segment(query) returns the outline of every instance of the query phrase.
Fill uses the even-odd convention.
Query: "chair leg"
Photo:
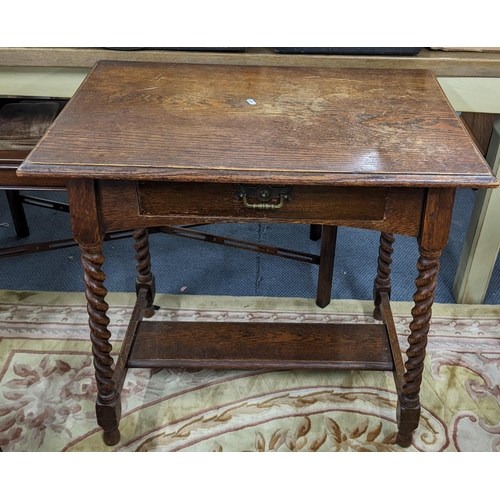
[[[19,238],[23,238],[28,237],[30,233],[25,213],[20,194],[18,190],[6,190],[7,198],[16,233]]]
[[[326,226],[322,226],[321,247],[318,281],[317,296],[316,302],[319,307],[324,308],[331,302],[331,294],[333,274],[337,232],[337,226]]]
[[[312,241],[316,241],[320,240],[322,231],[322,225],[318,224],[311,224],[310,227],[310,238]]]

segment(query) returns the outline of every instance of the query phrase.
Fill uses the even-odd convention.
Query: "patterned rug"
[[[402,449],[394,444],[396,396],[392,373],[352,371],[254,371],[162,370],[155,373],[144,369],[129,370],[122,393],[121,442],[115,447],[105,447],[95,419],[96,390],[88,337],[87,316],[83,293],[0,292],[0,445],[4,451],[378,451],[500,451],[500,306],[477,306],[435,305],[421,396],[423,408],[420,424],[410,448]],[[324,309],[317,308],[312,300],[296,299],[208,297],[159,295],[156,302],[161,307],[155,318],[176,321],[330,322],[373,323],[371,303],[359,301],[335,301]],[[135,298],[132,294],[109,294],[111,329],[118,350]],[[401,345],[405,348],[411,304],[395,302],[393,310]]]

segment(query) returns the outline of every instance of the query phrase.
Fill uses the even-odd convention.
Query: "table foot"
[[[398,399],[397,413],[398,427],[398,433],[396,439],[396,444],[404,448],[411,446],[414,431],[417,429],[420,417],[420,405],[414,408],[405,407]]]
[[[145,318],[150,318],[154,316],[155,312],[155,310],[153,306],[149,307],[145,310],[144,315]]]
[[[116,429],[112,431],[103,431],[103,439],[104,443],[108,446],[113,446],[119,443],[120,439],[120,430]]]
[[[409,433],[403,433],[399,431],[396,438],[396,444],[401,447],[403,448],[407,448],[411,446],[412,442],[413,432]]]
[[[108,401],[102,401],[101,395],[98,395],[98,399],[96,403],[96,412],[97,422],[103,430],[103,439],[105,444],[109,446],[117,444],[120,439],[120,433],[118,429],[119,423],[121,416],[121,402],[119,393],[117,391],[108,397]]]

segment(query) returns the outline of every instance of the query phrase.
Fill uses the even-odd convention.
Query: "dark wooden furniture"
[[[0,51],[0,92],[4,95],[71,97],[97,61],[110,59],[133,62],[156,62],[170,64],[225,64],[251,66],[310,67],[376,69],[431,70],[456,111],[480,113],[500,113],[500,52],[454,51],[432,50],[424,47],[419,54],[409,56],[345,55],[277,54],[273,48],[249,47],[242,53],[203,52],[167,50],[132,50],[116,51],[100,48],[51,47],[47,48],[3,47]],[[496,193],[489,196],[477,196],[473,213],[478,217],[472,217],[456,275],[453,294],[458,303],[481,303],[484,299],[497,256],[498,241]],[[483,128],[483,119],[475,120],[470,127],[470,116],[466,124],[477,138],[479,146],[488,141],[493,129]],[[499,154],[498,148],[500,143],[493,135],[487,160],[496,176],[495,160]]]
[[[464,124],[465,127],[473,139],[476,145],[483,155],[486,156],[492,135],[494,123],[497,115],[490,113],[476,113],[464,112],[460,114],[460,118]]]
[[[17,171],[19,175],[67,178],[73,233],[81,249],[98,390],[97,415],[107,445],[119,442],[120,392],[128,367],[297,368],[393,370],[398,396],[398,445],[409,446],[420,415],[419,393],[439,259],[448,238],[456,187],[495,187],[498,183],[429,71],[255,67],[112,62],[99,61],[50,130]],[[162,323],[151,320],[155,292],[146,227],[227,221],[267,221],[320,225],[333,237],[336,226],[350,226],[381,231],[380,247],[374,287],[375,315],[382,323],[362,326],[273,324],[273,329],[241,323]],[[134,229],[137,263],[137,300],[125,340],[115,363],[111,354],[103,265],[102,240],[107,231]],[[417,237],[420,253],[406,364],[402,359],[390,308],[390,267],[394,233]],[[325,244],[325,253],[333,252],[333,246]]]
[[[42,207],[54,206],[54,202],[29,196],[22,195],[19,190],[65,190],[65,179],[41,178],[22,179],[16,175],[16,170],[31,150],[44,134],[64,105],[66,101],[50,100],[0,100],[0,188],[6,191],[9,207],[17,236],[21,238],[29,236],[30,232],[23,205],[25,203],[37,204]],[[16,254],[19,248],[14,248],[11,254]],[[5,253],[1,249],[0,256]]]
[[[30,100],[0,99],[0,189],[5,190],[17,238],[26,238],[31,234],[24,208],[24,204],[57,210],[70,213],[68,204],[23,193],[20,191],[66,191],[66,179],[49,177],[21,178],[15,174],[22,162],[48,129],[67,101],[57,100]],[[320,265],[321,256],[245,241],[214,235],[190,228],[161,226],[163,227],[149,228],[148,232],[164,232],[172,235],[201,240],[209,242]],[[4,258],[64,248],[78,244],[71,238],[27,243],[0,249],[0,258]],[[318,291],[318,304],[327,303],[330,299],[330,290],[323,286]],[[105,234],[105,240],[131,237],[131,231],[118,231]],[[318,241],[321,237],[321,226],[311,226],[311,239]],[[331,245],[336,243],[326,232],[323,239]],[[328,274],[331,274],[328,267],[324,278],[320,276],[321,283],[328,283]]]

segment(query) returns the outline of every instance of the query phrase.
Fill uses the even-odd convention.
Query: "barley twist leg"
[[[137,267],[136,292],[138,293],[141,288],[145,288],[149,291],[147,295],[148,303],[144,316],[148,318],[153,316],[155,311],[153,305],[155,294],[155,280],[151,270],[150,252],[149,247],[148,233],[147,229],[138,229],[133,232],[133,236],[135,241],[134,247],[136,251],[135,257],[137,261]]]
[[[427,252],[420,247],[420,257],[417,264],[419,275],[415,282],[417,290],[413,298],[415,305],[412,310],[413,320],[410,325],[410,334],[408,338],[409,346],[406,352],[407,358],[405,365],[404,384],[398,402],[398,430],[397,443],[404,447],[410,446],[413,432],[417,427],[420,415],[420,406],[419,395],[425,358],[428,332],[429,332],[435,288],[437,283],[436,279],[439,268],[439,257],[442,252]]]
[[[391,288],[391,284],[390,275],[391,271],[390,266],[392,262],[393,244],[395,240],[393,233],[381,232],[380,239],[377,275],[374,282],[373,294],[375,309],[374,307],[373,317],[378,320],[382,320],[380,308],[380,301],[381,303],[380,293],[387,292],[390,298]]]
[[[98,391],[96,406],[97,421],[104,431],[104,442],[108,445],[117,444],[120,438],[118,427],[121,411],[121,404],[119,395],[113,378],[114,374],[113,359],[111,355],[112,347],[109,341],[111,335],[108,329],[109,319],[107,315],[108,305],[105,301],[107,291],[103,284],[106,275],[102,270],[103,258],[102,243],[88,248],[81,245],[85,287],[86,287],[87,309],[89,316],[90,335],[94,360],[95,373]]]

